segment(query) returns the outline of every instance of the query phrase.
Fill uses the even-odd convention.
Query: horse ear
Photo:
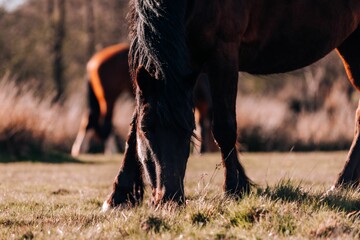
[[[155,86],[156,82],[153,82],[157,80],[156,79],[152,77],[148,71],[146,70],[144,66],[139,66],[136,72],[136,77],[135,79],[136,83],[143,95],[147,95],[147,93],[150,93]]]

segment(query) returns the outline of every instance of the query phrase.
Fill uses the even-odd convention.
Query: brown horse
[[[71,151],[72,156],[76,156],[80,153],[88,151],[90,140],[94,137],[103,143],[107,140],[112,130],[112,120],[115,103],[120,94],[127,93],[133,95],[133,88],[129,73],[128,60],[128,56],[129,48],[128,44],[119,44],[105,48],[94,55],[87,63],[88,93],[88,100],[89,112],[83,117],[79,131]]]
[[[129,46],[126,44],[118,44],[106,48],[96,53],[89,61],[87,65],[88,87],[88,104],[89,112],[83,117],[79,131],[71,151],[72,156],[78,156],[80,153],[87,152],[90,146],[90,140],[94,138],[98,140],[99,143],[104,144],[109,137],[113,127],[112,120],[115,103],[119,96],[125,92],[133,96],[133,87],[129,72],[128,59]],[[196,108],[198,112],[198,121],[201,128],[201,152],[214,151],[214,145],[211,133],[209,121],[209,116],[211,105],[211,96],[207,78],[205,74],[199,77],[194,90],[194,100]]]
[[[318,60],[334,49],[338,51],[343,60],[350,80],[356,89],[360,89],[360,0],[230,0],[226,1],[210,0],[132,0],[130,14],[131,35],[130,70],[136,83],[136,93],[137,103],[123,164],[115,181],[113,192],[104,204],[104,208],[124,204],[133,204],[142,199],[143,188],[142,171],[147,175],[153,190],[153,202],[172,200],[178,202],[184,202],[184,189],[183,182],[189,151],[188,147],[194,126],[192,95],[193,84],[200,70],[206,65],[210,83],[213,102],[213,134],[220,148],[225,169],[225,182],[224,187],[227,195],[240,197],[250,189],[251,183],[238,159],[235,148],[236,130],[235,104],[237,89],[238,71],[259,74],[281,73],[301,68]],[[360,152],[359,131],[357,130],[348,160],[335,185],[358,183],[360,175]]]

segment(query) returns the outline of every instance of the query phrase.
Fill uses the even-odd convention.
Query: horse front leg
[[[339,187],[344,185],[351,186],[358,186],[360,182],[360,101],[356,112],[355,121],[355,129],[354,138],[348,155],[347,160],[343,169],[340,173],[335,183],[335,187]],[[359,46],[360,38],[360,28],[359,28],[343,42],[342,45],[337,48],[338,52],[342,59],[347,73],[350,81],[355,88],[360,92],[360,44]]]
[[[240,197],[249,191],[251,183],[238,159],[237,151],[235,146],[237,137],[236,110],[237,83],[238,79],[238,64],[236,47],[234,47],[227,45],[222,47],[218,47],[209,64],[209,74],[212,98],[213,102],[213,135],[219,146],[221,151],[223,165],[225,168],[225,179],[224,190],[227,195],[232,196]]]
[[[136,147],[136,124],[137,116],[135,113],[134,115],[131,126],[129,135],[126,143],[126,147],[123,160],[122,165],[118,174],[113,184],[113,190],[108,199],[104,202],[103,207],[103,211],[122,205],[127,206],[133,206],[137,204],[142,201],[144,192],[144,185],[143,181],[141,164],[138,158]]]

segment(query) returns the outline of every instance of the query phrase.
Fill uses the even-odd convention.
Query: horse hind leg
[[[76,157],[81,153],[85,153],[89,151],[90,147],[90,143],[93,138],[97,135],[99,135],[100,130],[99,129],[100,108],[98,100],[90,83],[88,79],[88,97],[87,95],[88,103],[88,112],[83,115],[78,133],[74,142],[71,151],[71,156]]]
[[[81,121],[80,127],[75,140],[73,144],[71,149],[71,153],[72,157],[77,157],[80,153],[84,153],[88,151],[89,149],[90,141],[94,136],[95,135],[94,128],[89,125],[89,118],[87,114],[84,114]]]
[[[335,187],[346,185],[351,186],[355,186],[359,185],[360,181],[360,101],[359,103],[355,118],[355,129],[354,138],[349,152],[347,158],[345,165],[343,169],[340,173],[335,183]],[[342,59],[349,79],[353,86],[360,92],[360,27],[355,32],[346,39],[342,45],[337,48],[339,54]]]
[[[219,146],[221,151],[223,164],[225,168],[225,180],[224,189],[226,194],[230,196],[240,197],[245,193],[249,192],[251,183],[238,159],[236,148],[235,146],[237,137],[236,111],[237,81],[238,77],[237,66],[237,56],[234,56],[235,51],[228,46],[224,46],[224,48],[219,48],[209,63],[209,71],[208,69],[213,105],[213,135]],[[225,49],[230,51],[221,52]]]

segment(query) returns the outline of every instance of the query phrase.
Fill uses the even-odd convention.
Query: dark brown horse
[[[153,190],[153,198],[155,202],[171,200],[184,203],[184,189],[183,182],[189,151],[189,144],[194,126],[192,90],[196,78],[201,69],[206,65],[213,99],[213,134],[220,148],[225,169],[225,181],[224,188],[227,195],[241,197],[244,192],[249,192],[251,183],[238,159],[235,148],[236,134],[235,102],[237,90],[238,70],[254,74],[282,73],[304,67],[318,60],[334,49],[338,51],[343,60],[350,80],[356,89],[360,89],[360,0],[229,0],[225,1],[211,0],[132,0],[130,17],[131,33],[130,68],[136,84],[136,93],[137,103],[124,160],[120,171],[115,181],[113,191],[103,207],[116,206],[125,203],[133,204],[142,199],[143,187],[142,172],[147,176]],[[360,145],[359,132],[357,130],[348,160],[335,185],[358,183],[360,175]],[[356,121],[358,129],[360,122]]]
[[[87,152],[90,146],[90,142],[93,138],[97,139],[100,144],[104,144],[109,137],[113,127],[112,120],[115,103],[119,96],[125,92],[133,96],[133,87],[129,72],[128,59],[129,46],[126,44],[118,44],[106,48],[96,53],[89,61],[87,65],[88,87],[88,104],[89,112],[83,117],[79,131],[71,151],[72,156],[78,156],[80,153]],[[209,114],[211,106],[211,100],[210,91],[206,75],[202,74],[198,79],[194,91],[194,98],[195,106],[199,114],[198,121],[201,128],[201,152],[214,151],[214,145],[210,129],[209,118]]]

